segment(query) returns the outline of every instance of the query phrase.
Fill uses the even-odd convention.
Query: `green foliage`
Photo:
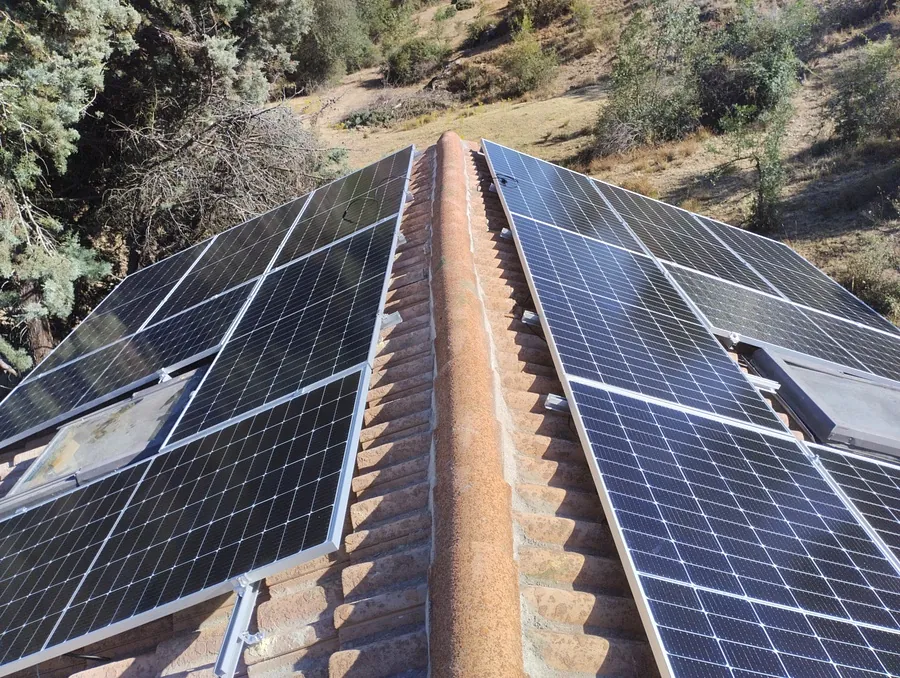
[[[843,68],[837,75],[835,82],[836,93],[828,104],[835,122],[837,136],[843,141],[855,143],[877,136],[890,137],[900,133],[900,47],[888,39],[880,43],[869,44],[861,56]]]
[[[297,51],[298,66],[295,72],[295,79],[300,85],[315,85],[335,81],[348,72],[374,63],[374,48],[367,31],[359,17],[353,0],[313,0],[314,16],[310,29],[303,37]]]
[[[558,65],[558,59],[554,53],[544,51],[534,31],[529,15],[526,14],[514,34],[512,44],[501,58],[500,65],[506,76],[506,89],[510,95],[520,95],[539,88],[551,82],[555,76]]]
[[[494,37],[497,30],[497,25],[494,19],[488,14],[486,5],[482,2],[475,17],[466,27],[466,44],[469,46],[475,46],[487,42]]]
[[[570,7],[573,23],[582,31],[586,31],[592,29],[597,24],[597,19],[592,4],[587,0],[572,0]]]
[[[135,46],[131,36],[137,24],[138,14],[117,0],[73,0],[58,3],[24,2],[7,11],[0,10],[0,89],[0,280],[4,293],[0,303],[2,328],[8,337],[25,335],[29,350],[40,358],[52,345],[48,320],[67,316],[72,310],[75,281],[103,276],[109,269],[99,262],[93,252],[83,247],[67,222],[44,208],[50,196],[48,181],[66,172],[80,136],[76,127],[97,91],[103,87],[105,66],[115,50],[127,52]],[[0,352],[12,365],[23,365],[22,347],[7,340],[0,347]]]
[[[602,110],[595,131],[597,152],[602,155],[621,153],[637,146],[682,138],[702,124],[719,130],[740,111],[740,118],[749,121],[777,108],[793,88],[803,67],[801,57],[811,44],[817,19],[816,9],[805,0],[789,3],[776,11],[764,13],[756,8],[750,0],[742,0],[723,24],[701,23],[698,6],[686,0],[650,0],[646,9],[636,12],[621,35],[613,75],[613,87],[609,102]]]
[[[382,72],[386,83],[393,85],[409,85],[420,81],[441,69],[451,50],[445,42],[429,38],[418,37],[405,42],[389,55]]]
[[[866,233],[858,250],[846,258],[841,266],[836,272],[835,279],[849,290],[876,310],[885,315],[895,323],[900,322],[900,248],[894,240]]]
[[[457,10],[462,11],[474,8],[476,4],[473,0],[457,0],[453,3]]]
[[[700,27],[699,12],[696,5],[678,0],[653,0],[648,11],[638,10],[623,30],[617,52],[617,60],[612,73],[612,92],[608,102],[601,111],[595,131],[596,149],[602,156],[624,152],[636,146],[680,138],[698,126],[700,113],[697,88],[693,67],[705,47],[703,37],[698,35]]]
[[[750,0],[742,0],[735,17],[727,24],[724,31],[710,31],[709,46],[696,65],[703,124],[720,129],[723,122],[741,106],[744,110],[743,115],[759,115],[778,106],[780,101],[792,90],[803,67],[801,57],[808,49],[813,38],[818,15],[814,5],[804,1],[789,3],[774,13],[763,13],[757,10]]]
[[[508,7],[511,23],[520,24],[528,16],[533,24],[541,27],[546,26],[558,19],[570,13],[572,0],[510,0]]]
[[[439,22],[446,21],[455,17],[458,9],[456,5],[450,4],[452,5],[447,5],[439,9],[434,16],[434,21]]]
[[[793,111],[787,93],[777,106],[759,115],[754,107],[739,107],[723,124],[728,134],[731,147],[732,162],[749,161],[754,169],[754,182],[753,197],[747,226],[750,230],[765,234],[776,232],[781,226],[781,198],[786,178],[786,174],[781,154],[787,126]]]

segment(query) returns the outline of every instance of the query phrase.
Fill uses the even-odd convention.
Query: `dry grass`
[[[624,188],[652,198],[660,198],[659,188],[646,176],[637,176],[623,181],[618,185]]]

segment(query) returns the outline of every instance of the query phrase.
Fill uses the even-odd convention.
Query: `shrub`
[[[900,247],[892,240],[870,234],[866,234],[859,250],[845,259],[835,274],[836,280],[849,290],[876,310],[887,316],[894,322],[900,321],[900,257]]]
[[[384,80],[389,84],[396,85],[406,85],[415,83],[437,72],[450,54],[450,50],[444,41],[418,37],[407,41],[389,55],[386,63],[382,68]]]
[[[579,30],[586,31],[592,29],[596,24],[596,17],[592,4],[587,0],[572,0],[570,7],[573,22]]]
[[[529,17],[525,15],[519,28],[514,35],[512,44],[502,57],[500,64],[506,76],[506,90],[511,95],[520,95],[538,88],[552,81],[558,65],[558,61],[555,54],[543,51],[540,43],[535,34]]]
[[[781,225],[781,198],[786,176],[781,153],[788,123],[793,111],[787,95],[776,108],[758,117],[752,107],[740,108],[724,123],[732,149],[731,163],[748,160],[755,170],[753,196],[747,227],[753,231],[765,234],[775,232]]]
[[[456,65],[448,81],[448,88],[452,93],[457,93],[464,98],[469,99],[490,100],[496,98],[499,94],[499,84],[504,75],[494,63],[481,61],[469,61]]]
[[[695,65],[702,124],[721,130],[723,122],[741,106],[744,115],[760,115],[766,111],[774,109],[793,87],[802,68],[801,57],[811,44],[817,19],[817,12],[814,6],[802,0],[787,4],[775,13],[761,13],[749,2],[740,3],[736,14],[727,24],[724,30],[711,32],[709,48],[699,55]]]
[[[623,31],[617,51],[617,61],[612,74],[613,85],[610,99],[602,109],[595,130],[595,149],[601,156],[625,152],[637,146],[680,138],[697,127],[700,112],[690,66],[699,30],[699,14],[695,6],[675,0],[662,0],[651,4],[651,12],[637,11]]]
[[[458,0],[455,4],[457,10],[462,11],[474,8],[475,4],[474,0]]]
[[[496,22],[492,17],[488,15],[485,4],[480,4],[478,12],[475,17],[466,27],[466,42],[468,46],[476,46],[487,42],[495,37],[498,29]]]
[[[900,48],[889,39],[882,42],[868,45],[861,57],[842,69],[836,77],[836,93],[828,104],[835,123],[835,132],[842,141],[855,143],[873,136],[889,137],[900,132]]]
[[[451,4],[441,8],[434,14],[434,21],[439,22],[446,21],[456,16],[458,8],[458,5]]]
[[[573,0],[510,0],[508,7],[511,21],[515,24],[520,24],[527,16],[536,26],[545,26],[570,13]]]

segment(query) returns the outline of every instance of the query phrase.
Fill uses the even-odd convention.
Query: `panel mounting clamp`
[[[551,393],[546,395],[544,405],[545,409],[552,411],[563,413],[569,413],[570,411],[569,403],[565,397]]]
[[[246,577],[240,576],[234,582],[234,587],[238,597],[228,624],[223,641],[214,669],[215,676],[231,678],[235,675],[244,646],[256,644],[264,638],[262,632],[251,634],[248,629],[249,623],[253,613],[259,591],[259,582],[250,582]]]
[[[390,313],[383,313],[381,316],[381,331],[385,330],[399,324],[403,321],[402,317],[398,311],[395,311]]]

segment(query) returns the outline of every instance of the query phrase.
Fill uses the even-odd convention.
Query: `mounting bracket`
[[[394,312],[381,315],[381,331],[385,330],[401,323],[403,320],[399,312],[395,311]]]
[[[248,626],[254,610],[259,590],[259,582],[250,582],[243,574],[233,582],[234,588],[237,593],[238,597],[228,624],[220,651],[213,671],[217,677],[232,678],[235,674],[244,646],[256,644],[264,638],[262,631],[254,634],[249,633]]]
[[[569,403],[565,397],[551,393],[546,395],[544,405],[545,409],[552,411],[563,413],[569,413],[570,411]]]

